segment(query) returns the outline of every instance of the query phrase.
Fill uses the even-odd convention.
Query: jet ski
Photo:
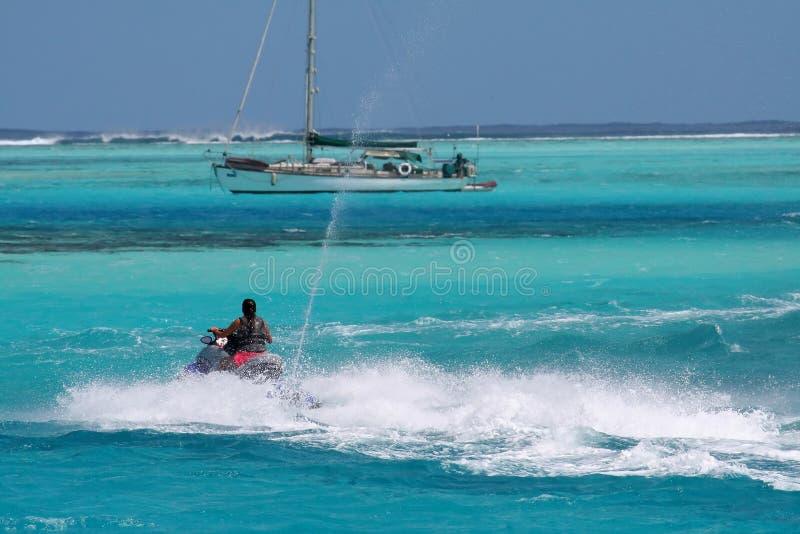
[[[225,350],[227,343],[227,338],[220,338],[216,339],[210,336],[204,336],[199,340],[206,346],[197,356],[194,362],[189,364],[184,368],[184,372],[188,374],[196,373],[207,374],[214,372],[225,371],[221,367],[222,360],[232,354]],[[280,378],[283,372],[284,365],[281,356],[265,353],[263,356],[258,356],[247,361],[242,365],[228,371],[233,373],[242,378],[251,380],[259,383]]]
[[[214,372],[230,372],[241,378],[257,383],[271,382],[275,391],[267,391],[267,398],[276,398],[298,407],[318,409],[321,405],[317,397],[296,387],[281,379],[284,368],[284,363],[281,357],[275,354],[265,353],[249,360],[240,366],[233,369],[223,369],[221,365],[224,358],[231,356],[231,352],[225,350],[228,341],[227,338],[215,338],[211,336],[203,336],[200,340],[205,346],[196,357],[194,362],[186,365],[183,370],[183,376],[199,374],[204,375]]]

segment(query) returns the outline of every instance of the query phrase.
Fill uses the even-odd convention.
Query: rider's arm
[[[223,330],[216,327],[209,328],[209,331],[214,333],[217,338],[227,337],[231,335],[235,331],[239,328],[240,324],[240,319],[237,319],[233,321],[229,327]]]
[[[268,326],[265,321],[265,323],[266,339],[268,344],[270,344],[272,343],[272,339],[270,331]]]

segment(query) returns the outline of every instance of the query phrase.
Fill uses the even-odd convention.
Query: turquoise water
[[[0,526],[6,530],[121,529],[226,531],[280,529],[485,531],[489,529],[631,531],[787,531],[800,529],[800,137],[704,137],[700,138],[495,140],[480,145],[481,177],[501,183],[494,193],[236,196],[219,191],[201,157],[205,144],[126,144],[0,146],[0,322],[6,326],[0,353]],[[254,296],[274,335],[273,348],[324,406],[308,411],[269,397],[272,385],[247,383],[226,375],[180,380],[177,373],[201,349],[198,339],[210,325],[226,326],[247,296]],[[241,155],[298,153],[294,144],[237,145]],[[442,157],[453,151],[449,142],[434,143]]]

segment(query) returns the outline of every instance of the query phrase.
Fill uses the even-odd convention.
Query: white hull
[[[218,164],[213,164],[213,170],[221,186],[233,193],[307,193],[347,191],[352,192],[444,191],[460,191],[471,182],[468,178],[444,178],[440,176],[382,176],[380,172],[361,173],[354,168],[348,172],[321,174],[313,174],[307,167],[303,173],[265,170],[248,170],[234,169]]]

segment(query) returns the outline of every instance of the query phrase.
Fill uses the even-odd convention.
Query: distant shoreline
[[[498,139],[540,138],[649,137],[768,135],[800,135],[800,122],[771,120],[722,123],[631,123],[621,122],[590,124],[571,123],[567,124],[527,125],[502,124],[480,125],[480,137]],[[68,144],[116,144],[163,143],[208,144],[225,142],[225,134],[218,131],[193,130],[184,132],[164,130],[125,131],[117,130],[106,132],[22,129],[0,128],[0,145],[13,146]],[[414,139],[431,140],[470,139],[476,137],[476,125],[456,125],[414,128],[404,127],[368,130],[359,134],[366,139]],[[262,132],[245,132],[234,137],[234,142],[296,142],[302,140],[302,131],[266,131]],[[348,128],[323,128],[324,132],[332,135],[351,136],[353,131]]]
[[[619,122],[591,124],[571,123],[540,125],[524,125],[500,124],[480,126],[481,136],[518,137],[604,136],[611,135],[615,136],[690,135],[719,134],[800,134],[800,122],[768,120],[724,123],[636,123]],[[474,135],[476,130],[474,125],[470,126],[456,126],[419,128],[398,128],[394,131],[401,133],[421,132],[427,135],[443,135],[448,133],[462,135]]]

